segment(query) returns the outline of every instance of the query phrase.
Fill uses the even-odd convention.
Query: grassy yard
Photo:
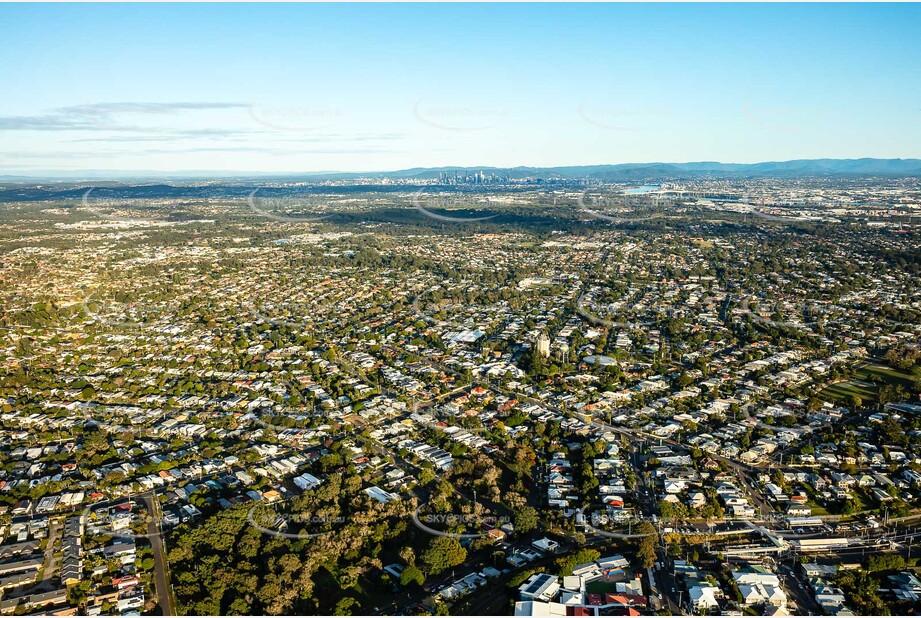
[[[812,509],[812,516],[822,516],[830,514],[826,508],[818,504],[817,502],[811,500],[805,505]]]
[[[616,593],[616,583],[610,582],[606,582],[603,580],[597,580],[586,584],[586,591],[589,593],[597,593],[601,594],[608,593]]]

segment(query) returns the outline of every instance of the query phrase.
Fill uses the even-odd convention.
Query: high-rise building
[[[545,357],[549,357],[550,353],[550,339],[545,334],[541,334],[537,341],[537,350],[539,354]]]

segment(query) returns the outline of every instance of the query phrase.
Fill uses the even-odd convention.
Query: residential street
[[[160,507],[155,494],[148,493],[139,496],[145,501],[150,518],[147,525],[147,534],[152,547],[155,566],[155,584],[160,607],[163,615],[170,616],[176,615],[173,600],[172,591],[169,581],[169,570],[166,555],[166,550],[160,526]]]

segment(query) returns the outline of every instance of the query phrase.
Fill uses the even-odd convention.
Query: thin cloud
[[[0,117],[0,131],[141,131],[142,127],[120,125],[104,119],[95,119],[89,120],[84,118],[68,117],[52,113],[44,115],[30,116],[8,116]]]
[[[251,138],[259,138],[261,143],[283,144],[367,142],[402,140],[406,135],[401,134],[362,134],[354,135],[336,134],[318,135],[299,139],[279,138],[273,137],[277,134],[273,131],[251,130],[200,129],[196,130],[166,131],[149,134],[127,135],[121,134],[102,137],[86,137],[67,140],[72,143],[81,143],[90,142],[94,143],[153,142],[171,142],[179,140],[189,140],[206,139],[241,142]]]
[[[139,113],[152,114],[173,113],[187,111],[247,108],[248,104],[225,102],[173,102],[161,103],[139,102],[122,102],[120,103],[107,103],[87,104],[57,108],[56,112],[68,114],[101,115],[108,115],[128,113]]]
[[[230,153],[234,152],[241,153],[253,153],[273,155],[323,154],[354,154],[377,153],[394,153],[399,151],[389,149],[371,148],[359,148],[349,149],[327,148],[289,149],[265,147],[226,147],[216,146],[214,147],[198,147],[179,150],[171,149],[149,149],[142,152],[146,154],[175,154],[217,152]]]
[[[193,111],[247,108],[246,104],[236,103],[206,102],[134,103],[123,102],[119,103],[102,103],[60,107],[41,115],[0,116],[0,130],[15,131],[142,131],[145,128],[123,124],[119,119],[120,115],[131,114],[162,115]]]
[[[181,155],[191,153],[236,153],[263,154],[277,156],[285,156],[305,154],[337,154],[396,153],[404,151],[394,149],[375,147],[341,148],[277,148],[266,146],[215,146],[213,147],[197,147],[172,149],[160,148],[121,150],[114,149],[85,151],[66,151],[18,153],[12,153],[0,152],[0,160],[7,158],[11,160],[22,159],[44,159],[48,160],[63,159],[114,158],[134,157],[139,155],[158,154]],[[7,162],[3,162],[4,167],[8,166]]]
[[[87,137],[68,140],[70,142],[163,142],[180,140],[203,139],[220,139],[224,140],[265,135],[263,131],[220,129],[200,129],[198,130],[185,130],[177,131],[169,130],[133,135],[127,135],[121,134],[102,137]]]

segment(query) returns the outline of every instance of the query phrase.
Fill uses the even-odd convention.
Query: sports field
[[[824,399],[841,403],[845,402],[849,395],[855,395],[861,398],[865,405],[877,403],[880,383],[884,383],[903,386],[907,388],[911,385],[912,379],[909,374],[879,363],[868,363],[858,369],[855,378],[847,381],[834,384],[822,390],[820,396]]]

